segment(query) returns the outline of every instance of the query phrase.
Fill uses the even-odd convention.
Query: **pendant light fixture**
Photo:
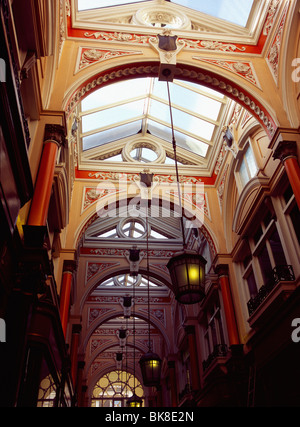
[[[149,272],[149,245],[148,241],[149,237],[148,226],[148,210],[146,217],[147,233],[147,249],[146,247],[147,255],[147,269],[148,291],[148,352],[142,355],[139,362],[143,379],[143,384],[148,387],[154,386],[158,387],[160,383],[161,369],[161,360],[159,356],[151,350],[150,327],[150,295]]]
[[[177,181],[179,202],[181,212],[180,216],[183,245],[183,251],[176,254],[169,260],[167,267],[169,271],[172,284],[172,289],[177,301],[183,304],[194,304],[199,302],[203,299],[205,294],[204,285],[206,260],[199,254],[193,251],[187,251],[186,246],[183,218],[183,212],[182,208],[179,176],[176,151],[176,143],[174,131],[170,93],[169,84],[169,80],[166,79],[167,88],[170,113],[172,136],[172,143],[173,147]],[[167,68],[163,71],[167,79]]]
[[[135,314],[135,283],[133,283],[133,307],[132,311],[133,321],[133,343],[134,359],[133,357],[134,380],[133,394],[127,401],[127,407],[142,407],[142,399],[137,396],[135,392],[136,388],[135,364]]]

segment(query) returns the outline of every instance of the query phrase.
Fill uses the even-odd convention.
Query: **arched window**
[[[258,169],[253,150],[249,141],[245,146],[243,150],[238,154],[238,159],[235,170],[235,174],[238,188],[240,193],[249,181],[257,175]]]
[[[92,407],[126,407],[127,400],[135,393],[138,397],[143,399],[144,395],[142,386],[138,379],[131,374],[125,371],[116,370],[108,373],[101,377],[94,387],[91,404]]]

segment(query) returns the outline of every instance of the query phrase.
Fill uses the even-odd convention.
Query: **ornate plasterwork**
[[[86,281],[90,280],[91,278],[100,272],[101,272],[114,266],[119,265],[119,263],[97,263],[93,262],[91,263],[87,263],[86,276]]]
[[[84,69],[89,66],[118,57],[143,54],[141,51],[124,50],[116,49],[103,49],[92,47],[81,47],[78,49],[78,53],[75,70],[74,74],[76,74]]]
[[[203,195],[200,191],[199,193],[195,192],[190,193],[185,191],[181,196],[183,200],[185,200],[205,214],[209,219],[211,219],[208,201],[207,194],[208,193],[203,193]],[[167,194],[170,194],[178,198],[178,192],[174,191],[166,191]]]
[[[241,123],[241,127],[244,128],[244,127],[248,121],[249,120],[253,117],[252,116],[248,111],[244,111],[244,112]]]
[[[283,11],[275,34],[272,40],[271,45],[268,51],[266,59],[271,72],[276,84],[278,83],[278,75],[279,59],[282,39],[283,31],[289,5],[287,3]]]
[[[97,338],[99,339],[93,339],[91,340],[90,349],[90,354],[91,354],[96,350],[106,344],[107,344],[112,341],[107,339]]]
[[[222,211],[223,205],[223,201],[225,188],[225,184],[228,171],[229,165],[227,164],[224,171],[221,179],[220,184],[217,190],[217,194],[220,207],[221,213]]]
[[[221,42],[217,40],[196,40],[185,38],[178,38],[178,43],[182,48],[194,50],[203,50],[225,52],[246,52],[246,46],[241,46],[237,44],[231,43],[227,43]],[[121,42],[140,45],[139,44],[147,45],[156,38],[152,36],[135,34],[136,33],[131,34],[119,32],[113,32],[97,31],[95,32],[85,32],[84,35],[85,38],[93,38],[99,41],[108,42]]]
[[[210,58],[198,57],[196,56],[192,58],[198,60],[214,65],[231,72],[245,79],[256,86],[261,89],[261,87],[256,74],[254,67],[252,63],[248,61],[241,61],[227,60]]]
[[[132,16],[131,22],[136,25],[145,25],[151,27],[162,27],[167,28],[186,29],[190,29],[191,25],[190,21],[187,16],[183,13],[179,12],[178,10],[174,11],[174,8],[170,8],[168,3],[165,2],[165,4],[157,5],[152,5],[141,8]]]
[[[116,256],[125,257],[127,250],[125,249],[100,248],[99,248],[95,249],[90,248],[88,253],[100,256]],[[174,255],[175,251],[169,250],[157,250],[153,249],[148,251],[150,257],[167,258],[168,258]],[[97,267],[92,267],[95,268]]]
[[[226,151],[226,145],[227,144],[223,143],[217,159],[214,171],[214,174],[218,175],[219,171],[220,173],[221,166],[225,157]]]
[[[106,314],[110,311],[113,311],[113,309],[107,308],[90,308],[88,312],[88,326],[96,319],[101,317],[102,316]]]
[[[107,181],[105,180],[114,181],[124,182],[139,181],[141,176],[137,173],[135,174],[129,174],[131,173],[126,174],[113,172],[92,172],[88,174],[89,178],[92,178]],[[176,183],[176,175],[169,175],[171,174],[165,175],[161,174],[159,175],[154,175],[153,181],[159,183]],[[186,183],[195,184],[202,181],[201,177],[197,177],[185,176],[181,175],[179,178],[179,182]]]
[[[162,309],[156,308],[154,309],[150,309],[150,312],[151,318],[156,319],[161,322],[164,326],[166,326],[166,322],[165,309]],[[148,315],[148,313],[147,309],[142,309],[139,311],[146,314],[145,317],[149,316]]]
[[[81,213],[82,213],[86,210],[92,205],[102,198],[106,196],[108,196],[119,193],[123,190],[119,189],[115,187],[116,188],[101,188],[98,186],[96,187],[85,187],[83,190],[83,196],[82,209]]]
[[[275,18],[278,7],[280,3],[280,0],[272,0],[270,4],[268,14],[264,25],[263,32],[264,35],[268,35],[274,23]]]
[[[100,31],[92,32],[86,31],[88,32],[84,32],[84,37],[87,38],[95,39],[99,41],[108,42],[123,42],[133,44],[148,44],[149,42],[149,36],[147,35],[142,35],[126,33],[118,32],[110,32]]]

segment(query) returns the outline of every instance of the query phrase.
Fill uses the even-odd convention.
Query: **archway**
[[[176,67],[175,78],[181,80],[186,80],[200,84],[220,92],[237,102],[254,116],[266,131],[271,139],[277,129],[277,122],[270,112],[272,109],[270,105],[266,105],[266,102],[261,99],[258,94],[245,88],[233,80],[228,79],[224,75],[212,72],[200,67],[199,68],[191,65],[178,63]],[[145,63],[137,62],[135,63],[121,65],[117,68],[107,69],[98,74],[91,77],[79,84],[79,86],[65,97],[63,107],[68,117],[79,102],[90,93],[100,87],[120,80],[137,78],[146,76],[153,77],[158,77],[159,65],[157,62],[149,62]]]
[[[144,391],[140,382],[132,373],[121,370],[113,370],[103,375],[98,381],[94,387],[91,398],[91,407],[104,407],[106,408],[111,407],[118,408],[125,407],[127,400],[135,394],[142,399],[142,407],[144,400]]]

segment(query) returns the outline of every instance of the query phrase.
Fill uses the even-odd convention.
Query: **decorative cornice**
[[[76,271],[77,269],[77,262],[73,260],[64,260],[63,267],[63,273],[68,272],[68,273],[72,273]]]
[[[282,13],[278,27],[274,36],[266,58],[267,63],[271,71],[273,77],[277,85],[278,79],[279,57],[280,57],[281,45],[283,33],[284,26],[288,10],[289,4],[287,3]]]
[[[257,87],[261,89],[260,84],[256,75],[254,67],[252,63],[248,61],[238,61],[222,59],[214,58],[204,58],[201,56],[195,56],[192,58],[200,61],[211,64],[231,72],[253,84]]]
[[[55,141],[58,145],[59,146],[64,146],[66,142],[66,132],[65,127],[57,124],[45,124],[44,142],[51,141]]]
[[[274,160],[278,159],[283,163],[289,158],[297,158],[297,145],[295,141],[281,141],[278,145],[273,154],[273,158]]]
[[[124,56],[137,55],[143,54],[141,51],[126,50],[116,49],[103,49],[92,47],[80,47],[78,51],[78,56],[75,70],[75,74],[76,74],[84,69],[89,66],[118,57]]]
[[[229,268],[228,264],[218,264],[218,265],[214,267],[215,273],[218,274],[219,277],[226,276],[230,275],[229,274]]]

